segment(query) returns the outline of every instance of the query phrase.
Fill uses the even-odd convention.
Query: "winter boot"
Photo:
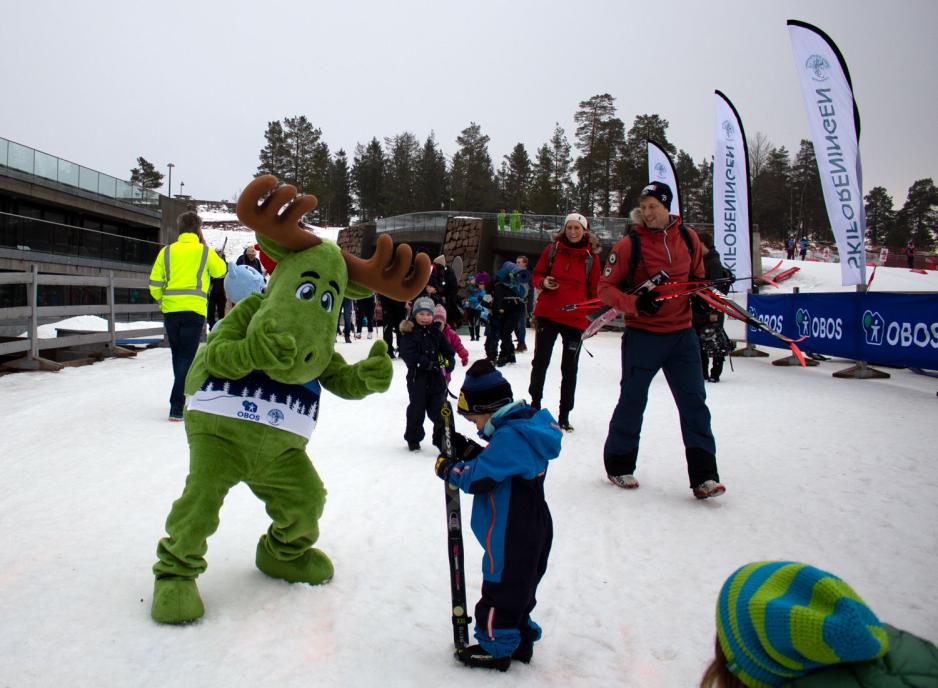
[[[204,615],[204,606],[199,594],[195,579],[173,577],[157,578],[155,582],[151,611],[151,617],[159,623],[172,624],[181,624],[194,621]]]
[[[574,428],[570,425],[568,417],[562,414],[558,422],[558,426],[565,432],[570,433],[574,431]]]
[[[263,535],[258,544],[256,552],[256,566],[262,572],[271,577],[285,580],[292,583],[300,582],[315,585],[330,581],[334,574],[334,566],[327,556],[321,550],[314,548],[307,549],[299,558],[289,561],[283,561],[276,559],[269,553],[265,544],[267,535]]]
[[[520,629],[521,636],[521,640],[518,646],[511,655],[511,659],[526,664],[530,663],[533,656],[533,643],[541,638],[541,631],[540,627],[532,622],[528,623],[534,625],[528,625]]]
[[[457,655],[458,659],[469,667],[494,669],[503,672],[507,671],[510,666],[512,660],[512,656],[495,657],[485,650],[479,644],[469,646],[458,651]]]
[[[693,493],[696,498],[701,500],[719,496],[725,492],[725,486],[713,480],[708,480],[693,488]]]
[[[407,441],[409,451],[416,452],[416,451],[420,451],[421,448],[419,442],[411,441]]]
[[[618,476],[608,475],[607,477],[610,482],[618,487],[625,489],[636,489],[639,487],[639,483],[634,476],[635,475],[627,474]]]
[[[349,333],[345,333],[344,338],[346,343],[351,343],[351,338]]]
[[[367,334],[367,339],[370,340],[373,338],[373,334],[370,330]]]

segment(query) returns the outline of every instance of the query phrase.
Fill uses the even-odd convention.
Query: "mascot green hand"
[[[203,616],[204,609],[195,580],[206,568],[207,539],[219,526],[219,512],[228,490],[243,481],[265,504],[272,523],[257,545],[255,564],[264,573],[275,578],[314,585],[329,581],[335,569],[327,555],[314,546],[327,492],[304,449],[318,419],[322,388],[345,399],[360,399],[371,393],[387,391],[393,376],[385,342],[375,342],[367,358],[351,366],[333,350],[342,298],[362,298],[374,291],[399,300],[409,300],[424,288],[430,273],[430,259],[421,253],[413,261],[410,246],[400,244],[394,252],[390,237],[380,236],[375,253],[367,262],[300,228],[299,219],[316,206],[315,196],[297,196],[295,188],[266,175],[256,178],[243,192],[236,207],[240,221],[254,230],[262,249],[279,263],[264,293],[247,296],[217,324],[197,354],[187,378],[185,423],[190,451],[189,472],[182,495],[174,502],[166,523],[167,536],[158,541],[151,617],[161,623],[185,623]]]

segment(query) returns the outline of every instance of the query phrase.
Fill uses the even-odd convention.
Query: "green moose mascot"
[[[195,580],[206,568],[207,539],[219,526],[219,512],[227,492],[242,480],[264,502],[272,523],[256,547],[256,567],[273,578],[318,585],[333,577],[333,564],[325,553],[314,547],[327,492],[304,449],[316,425],[322,388],[344,399],[358,399],[389,388],[393,370],[385,342],[376,341],[367,358],[351,366],[333,348],[342,298],[360,299],[375,291],[399,300],[411,299],[424,288],[430,273],[430,259],[421,252],[412,263],[411,247],[400,244],[394,253],[391,238],[381,235],[374,255],[367,261],[351,255],[300,227],[299,220],[318,203],[313,195],[297,195],[296,189],[266,174],[252,181],[238,199],[237,214],[242,223],[254,230],[261,248],[278,263],[265,292],[244,299],[216,325],[193,362],[185,385],[189,401],[184,417],[190,452],[189,472],[181,498],[175,501],[166,522],[167,536],[159,540],[151,615],[157,622],[175,624],[197,620],[205,611]]]

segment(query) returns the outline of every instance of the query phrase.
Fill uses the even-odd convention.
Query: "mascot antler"
[[[301,217],[315,208],[318,202],[313,195],[297,195],[296,187],[286,184],[277,188],[278,179],[271,175],[263,175],[256,178],[244,189],[237,202],[236,213],[242,223],[291,251],[297,252],[322,244],[322,239],[298,226]],[[397,300],[407,301],[420,293],[428,281],[432,265],[429,256],[421,252],[413,260],[413,270],[410,265],[414,253],[409,245],[401,244],[393,251],[393,241],[385,234],[378,238],[374,255],[366,261],[343,250],[342,254],[347,266],[350,281]],[[261,204],[261,199],[269,194]]]

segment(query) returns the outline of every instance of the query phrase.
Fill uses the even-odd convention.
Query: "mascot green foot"
[[[298,558],[292,561],[283,561],[276,559],[270,554],[265,546],[266,535],[261,538],[257,546],[256,559],[256,565],[259,570],[271,577],[285,580],[292,583],[306,583],[312,585],[317,585],[327,582],[333,577],[334,569],[332,562],[325,553],[315,548],[308,549]]]
[[[168,624],[180,624],[193,621],[203,616],[204,608],[195,580],[191,579],[174,577],[156,578],[151,611],[151,617],[158,622]]]

